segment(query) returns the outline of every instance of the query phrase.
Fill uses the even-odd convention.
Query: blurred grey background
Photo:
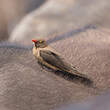
[[[9,36],[12,31],[16,25],[17,24],[18,24],[23,17],[30,12],[35,9],[36,9],[46,1],[44,0],[9,0],[11,1],[5,0],[0,0],[0,39],[2,40],[6,40]]]
[[[56,33],[56,32],[59,33],[67,31],[71,29],[74,29],[85,26],[86,25],[94,25],[103,28],[109,28],[110,26],[109,21],[110,17],[109,13],[110,7],[110,1],[108,0],[91,0],[70,0],[66,1],[62,0],[13,0],[9,1],[5,0],[1,0],[0,3],[0,16],[1,14],[0,21],[0,39],[2,36],[2,40],[9,38],[9,41],[15,42],[15,41],[19,42],[23,41],[21,40],[26,37],[28,40],[25,42],[29,42],[29,40],[33,39],[31,38],[36,36],[38,37],[42,37],[52,35]],[[10,35],[10,39],[9,37]]]
[[[29,44],[32,38],[45,37],[50,36],[56,33],[59,33],[68,32],[68,31],[73,29],[74,30],[80,28],[82,28],[89,25],[95,26],[106,29],[110,27],[110,23],[109,22],[110,16],[109,12],[110,8],[110,1],[108,0],[68,0],[67,1],[61,0],[48,0],[41,6],[35,10],[31,13],[26,16],[14,30],[11,34],[10,37],[9,41],[13,42],[17,42],[22,43],[22,41],[26,38],[27,39],[24,43],[23,41],[24,44],[25,42]]]

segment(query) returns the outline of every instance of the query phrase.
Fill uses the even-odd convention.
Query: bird
[[[47,44],[46,40],[42,39],[37,40],[33,39],[32,41],[34,45],[33,48],[33,54],[37,60],[39,64],[40,63],[42,65],[43,65],[48,68],[55,71],[59,71],[71,74],[84,79],[88,79],[88,76],[79,72],[76,68],[77,67],[75,67],[67,62],[62,56],[61,58],[61,55],[53,49]]]

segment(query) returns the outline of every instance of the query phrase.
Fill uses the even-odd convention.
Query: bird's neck
[[[35,57],[38,51],[38,47],[37,49],[34,45],[33,50],[33,55],[35,55]]]

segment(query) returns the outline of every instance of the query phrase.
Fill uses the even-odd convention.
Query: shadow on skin
[[[57,71],[52,70],[51,68],[47,67],[39,62],[37,63],[42,67],[40,68],[47,70],[45,71],[49,71],[55,73],[55,75],[62,77],[60,78],[64,78],[64,79],[74,83],[80,83],[84,85],[85,86],[89,87],[96,88],[93,83],[93,82],[90,78],[84,77],[79,76],[68,72],[60,71],[59,70]]]
[[[84,27],[74,30],[70,30],[70,31],[60,35],[58,36],[53,37],[55,38],[50,38],[47,42],[48,44],[56,42],[60,40],[67,39],[65,38],[73,37],[75,35],[85,31],[89,29],[96,29],[96,26],[90,24],[88,25],[87,25]]]
[[[67,72],[61,71],[55,71],[54,73],[59,76],[62,77],[67,80],[75,83],[80,83],[84,85],[85,86],[89,87],[93,87],[93,81],[91,79],[84,77],[83,77],[73,74]]]

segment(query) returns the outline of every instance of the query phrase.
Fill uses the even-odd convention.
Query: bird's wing
[[[55,67],[56,67],[60,70],[71,73],[75,75],[77,75],[81,77],[88,77],[86,75],[81,73],[78,71],[77,70],[75,67],[73,67],[62,58],[60,56],[53,52],[48,50],[40,50],[40,55],[43,59],[43,60],[49,64],[50,64]]]
[[[40,50],[40,55],[44,61],[48,63],[48,64],[52,64],[51,65],[58,68],[59,70],[70,73],[71,74],[75,75],[76,78],[78,79],[78,78],[82,81],[86,82],[88,84],[93,82],[87,77],[89,76],[86,76],[86,75],[79,72],[73,67],[65,61],[65,60],[55,53],[51,51],[47,50]]]
[[[49,64],[50,64],[55,67],[56,67],[60,70],[67,71],[69,71],[73,68],[65,62],[63,58],[60,57],[60,56],[53,52],[48,50],[40,50],[40,55],[43,59],[43,60]]]

